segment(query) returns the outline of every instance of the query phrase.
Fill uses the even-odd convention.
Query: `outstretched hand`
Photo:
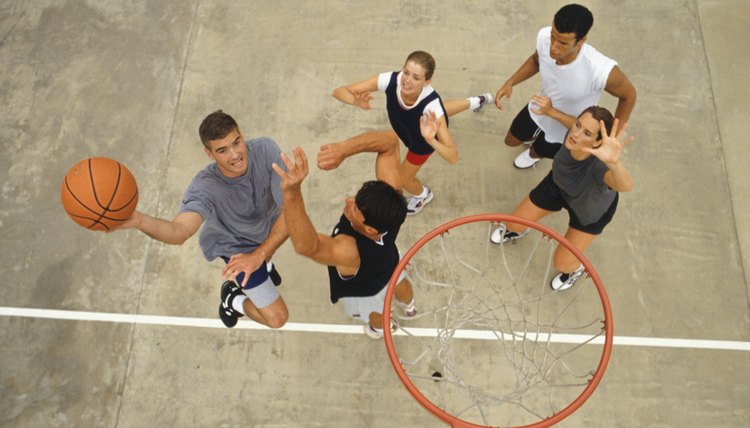
[[[631,143],[636,138],[632,136],[626,137],[627,122],[619,130],[619,119],[615,119],[612,126],[611,135],[608,134],[604,122],[600,120],[601,145],[593,148],[584,148],[583,150],[593,155],[606,164],[610,165],[619,163],[622,152],[625,146]]]
[[[370,102],[373,98],[369,92],[365,91],[363,92],[351,92],[354,97],[352,104],[364,110],[371,110]]]
[[[110,233],[119,230],[134,228],[138,228],[141,222],[142,213],[136,210],[131,216],[117,225],[112,229],[108,230],[104,230],[105,233]]]
[[[431,111],[427,111],[421,116],[420,121],[420,130],[421,134],[428,144],[431,144],[431,141],[434,140],[437,133],[438,127],[438,123],[435,112]]]
[[[495,104],[498,109],[502,111],[503,109],[501,102],[503,97],[508,101],[512,93],[512,89],[513,85],[509,82],[505,82],[501,87],[496,93],[495,100]]]
[[[308,161],[306,155],[301,147],[297,146],[292,149],[294,158],[294,162],[289,159],[285,153],[281,153],[281,158],[287,168],[286,172],[277,164],[273,162],[272,167],[277,174],[281,177],[281,187],[283,192],[299,190],[301,185],[301,184],[309,173]]]

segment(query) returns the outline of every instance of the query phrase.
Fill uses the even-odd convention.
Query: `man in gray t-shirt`
[[[274,162],[282,165],[279,146],[269,138],[256,138],[246,142],[234,118],[219,110],[206,117],[200,126],[199,133],[206,153],[214,161],[195,176],[185,193],[177,215],[172,221],[152,217],[137,211],[119,228],[136,228],[154,239],[179,246],[201,229],[199,243],[208,262],[221,257],[226,263],[222,276],[235,281],[226,281],[222,286],[219,314],[226,327],[233,327],[241,315],[247,315],[252,319],[271,328],[280,328],[288,319],[287,307],[275,288],[280,282],[280,277],[270,262],[271,257],[288,236],[284,215],[280,179],[271,166]]]

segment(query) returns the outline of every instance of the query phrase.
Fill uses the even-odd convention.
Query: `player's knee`
[[[506,145],[511,147],[515,147],[523,143],[523,142],[514,136],[513,136],[511,132],[510,131],[506,134],[505,139],[505,143]]]
[[[266,322],[268,327],[276,329],[280,328],[284,326],[288,320],[288,312],[284,311],[280,311],[272,314],[266,318]]]

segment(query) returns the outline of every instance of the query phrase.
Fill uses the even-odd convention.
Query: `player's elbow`
[[[317,250],[317,245],[305,243],[297,242],[293,242],[294,249],[296,253],[300,255],[305,257],[312,258]]]

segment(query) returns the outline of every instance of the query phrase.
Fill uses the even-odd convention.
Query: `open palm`
[[[600,145],[596,147],[583,149],[587,152],[590,153],[606,164],[614,164],[619,162],[621,154],[625,146],[629,144],[634,140],[633,136],[627,137],[625,132],[627,128],[627,122],[619,130],[619,119],[615,119],[611,131],[611,135],[608,134],[604,122],[600,120],[600,131],[602,136]]]

